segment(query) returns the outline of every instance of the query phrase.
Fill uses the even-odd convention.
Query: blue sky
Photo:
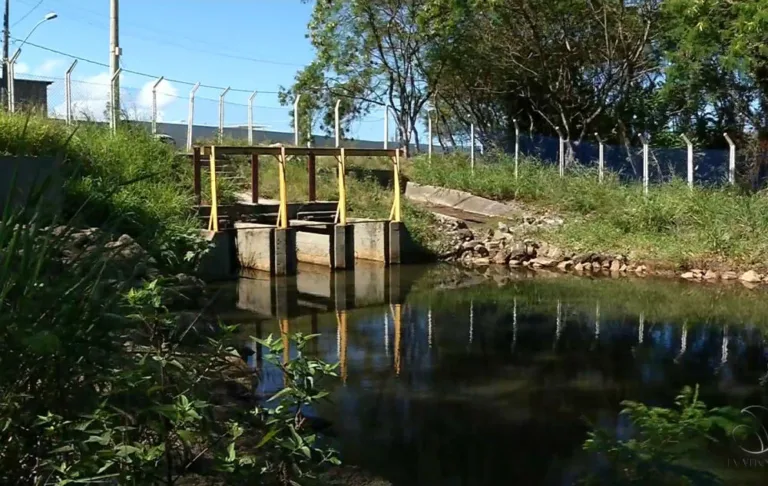
[[[123,0],[121,4],[120,41],[123,52],[122,68],[169,79],[258,92],[255,102],[254,121],[276,130],[292,131],[288,107],[280,107],[275,93],[281,85],[289,86],[296,72],[313,59],[314,51],[305,35],[313,4],[294,0]],[[11,36],[22,39],[47,12],[56,12],[59,17],[40,26],[30,38],[29,42],[104,64],[109,62],[109,0],[11,0]],[[59,110],[64,100],[64,74],[72,59],[28,45],[23,48],[17,69],[17,77],[45,77],[55,81],[49,89],[50,108]],[[108,85],[107,68],[80,61],[73,74],[73,99],[76,106],[97,116],[103,111]],[[191,85],[174,82],[162,82],[158,101],[160,116],[165,121],[186,121],[188,95]],[[123,102],[140,117],[149,117],[152,78],[127,73],[122,79]],[[219,90],[202,88],[197,92],[195,123],[217,124]],[[247,92],[232,92],[226,97],[225,124],[230,125],[247,123]],[[353,128],[353,137],[361,139],[382,140],[383,113],[374,113]]]

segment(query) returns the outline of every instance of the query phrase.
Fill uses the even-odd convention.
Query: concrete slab
[[[235,241],[237,262],[241,268],[245,268],[273,272],[274,268],[273,254],[274,236],[274,228],[267,225],[262,225],[251,223],[235,223]]]
[[[301,230],[296,233],[296,258],[298,262],[307,263],[329,267],[332,265],[332,252],[331,235],[326,233],[316,233]]]
[[[459,210],[489,217],[510,218],[518,218],[522,211],[515,206],[472,195],[467,192],[408,182],[405,192],[405,197],[412,201],[454,208]]]
[[[382,221],[365,221],[357,220],[352,223],[354,226],[354,258],[357,260],[363,260],[383,263],[385,265],[388,261],[388,237],[387,232],[388,222]]]

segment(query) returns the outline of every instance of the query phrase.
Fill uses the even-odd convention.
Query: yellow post
[[[211,210],[209,220],[208,230],[210,231],[219,232],[218,219],[218,208],[217,191],[216,168],[216,163],[215,146],[212,146],[210,156],[210,170],[211,192]]]
[[[290,359],[290,350],[289,327],[289,321],[286,319],[280,319],[279,323],[283,347],[283,365],[287,364]],[[284,385],[285,383],[285,375],[284,377]]]
[[[287,198],[286,175],[286,158],[285,147],[281,145],[281,154],[278,162],[279,174],[279,211],[278,226],[284,229],[288,228]]]
[[[337,159],[338,175],[339,203],[338,201],[339,224],[344,225],[347,223],[346,216],[346,195],[345,172],[346,161],[344,148],[340,148],[340,157]]]
[[[400,182],[400,152],[398,149],[394,158],[394,200],[392,209],[390,215],[390,219],[395,222],[401,222],[401,205]]]

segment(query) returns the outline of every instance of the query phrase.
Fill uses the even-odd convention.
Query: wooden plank
[[[217,156],[236,155],[266,155],[279,156],[281,153],[281,147],[260,146],[222,146],[216,145],[216,152]],[[311,148],[305,147],[285,147],[285,154],[288,156],[340,156],[341,152],[340,148],[315,147]],[[394,157],[399,149],[375,149],[353,148],[345,148],[345,152],[348,157],[364,156],[379,157]],[[200,146],[201,154],[205,156],[210,155],[212,146]]]

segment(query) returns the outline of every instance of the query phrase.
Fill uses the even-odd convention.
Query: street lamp
[[[44,18],[39,21],[29,32],[22,42],[18,45],[17,53],[35,31],[39,26],[48,21],[56,19],[58,16],[58,14],[54,12],[50,12],[44,16]]]

